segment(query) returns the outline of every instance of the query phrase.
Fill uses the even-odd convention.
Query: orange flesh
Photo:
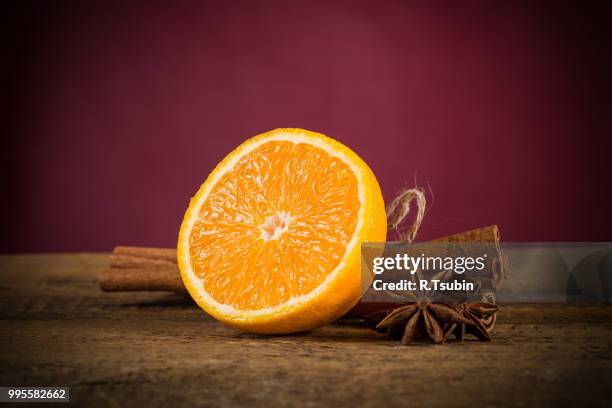
[[[307,294],[317,287],[339,264],[356,227],[360,205],[357,179],[347,164],[315,146],[284,141],[271,141],[263,144],[241,158],[229,172],[222,176],[206,198],[190,236],[190,253],[192,269],[203,281],[204,289],[219,303],[230,305],[239,310],[256,310],[281,304],[296,296]]]

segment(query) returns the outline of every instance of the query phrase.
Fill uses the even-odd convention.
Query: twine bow
[[[404,242],[411,243],[415,238],[422,222],[425,213],[426,203],[425,195],[423,189],[415,187],[402,191],[391,203],[387,209],[387,214],[388,228],[395,231],[398,235],[399,240]],[[410,212],[411,203],[416,199],[417,212],[414,221],[410,227],[406,232],[401,232],[400,227],[406,220]]]

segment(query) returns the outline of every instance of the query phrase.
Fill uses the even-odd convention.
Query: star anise
[[[490,333],[495,324],[498,307],[492,303],[480,301],[468,302],[459,304],[456,308],[459,313],[472,324],[454,323],[447,324],[444,329],[444,339],[446,340],[453,333],[458,340],[463,341],[466,333],[472,334],[482,341],[491,341]]]
[[[401,338],[402,344],[406,345],[415,340],[428,337],[436,343],[443,343],[446,338],[444,328],[454,325],[458,327],[470,326],[474,324],[472,320],[459,313],[450,306],[443,303],[423,301],[409,303],[394,309],[375,312],[365,317],[366,324],[377,331],[383,333],[392,338]]]
[[[472,334],[482,341],[490,340],[490,334],[495,322],[496,305],[488,302],[465,302],[454,307],[444,303],[424,301],[408,303],[397,308],[377,311],[365,316],[365,323],[372,329],[385,334],[391,338],[401,339],[402,344],[406,345],[416,340],[428,337],[436,343],[443,343],[453,334],[462,342],[466,333]]]

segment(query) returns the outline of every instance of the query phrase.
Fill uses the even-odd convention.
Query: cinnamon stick
[[[145,260],[175,264],[177,264],[177,259],[176,250],[171,248],[152,248],[142,247],[120,246],[116,246],[113,251],[113,255],[141,258],[145,263]]]
[[[119,246],[114,248],[110,258],[110,268],[102,272],[99,277],[99,285],[102,290],[107,292],[128,291],[169,291],[184,294],[188,293],[183,285],[178,268],[175,248],[156,248]],[[496,224],[435,239],[431,242],[487,242],[498,243],[500,238],[499,230]],[[360,302],[346,315],[350,317],[362,316],[373,311],[393,306],[393,302]],[[505,275],[504,260],[502,255],[498,254],[500,258],[499,275],[493,280],[503,279]]]
[[[182,281],[176,263],[174,268],[170,267],[149,266],[112,268],[105,270],[99,275],[99,285],[102,290],[110,292],[133,291],[169,291],[179,293],[187,293]]]
[[[500,240],[500,233],[497,225],[492,225],[490,226],[484,227],[466,231],[435,239],[430,242],[493,242],[498,243]]]
[[[494,276],[490,281],[490,285],[498,289],[501,284],[502,280],[506,278],[507,269],[506,268],[506,259],[499,249],[500,233],[497,224],[485,227],[466,231],[435,239],[429,242],[442,242],[459,243],[463,242],[467,243],[472,242],[493,243],[496,249],[493,262],[494,268],[492,272]],[[401,302],[378,301],[366,302],[361,301],[351,309],[344,317],[347,318],[359,318],[379,310],[399,307]]]
[[[187,292],[182,282],[178,268],[175,248],[158,248],[136,247],[119,246],[114,248],[113,252],[110,257],[110,268],[103,271],[99,277],[99,285],[102,290],[107,292],[124,291],[168,291],[185,294]]]

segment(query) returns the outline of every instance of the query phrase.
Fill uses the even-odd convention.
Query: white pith
[[[243,157],[263,144],[272,141],[285,141],[298,144],[305,143],[320,148],[332,156],[341,160],[351,169],[357,180],[360,205],[358,213],[358,221],[353,234],[347,246],[342,259],[336,268],[312,291],[307,294],[294,297],[283,303],[275,306],[253,310],[237,309],[230,305],[219,303],[203,289],[202,280],[194,272],[192,268],[189,250],[184,250],[182,255],[185,259],[183,266],[183,273],[189,282],[189,286],[197,291],[190,290],[192,296],[200,298],[195,300],[215,309],[219,314],[230,316],[234,319],[245,320],[254,317],[270,315],[292,309],[319,295],[345,266],[347,257],[354,249],[358,242],[359,234],[363,227],[365,206],[364,176],[360,167],[341,151],[336,150],[326,142],[324,138],[314,137],[306,133],[297,135],[293,130],[292,133],[278,132],[241,147],[236,150],[224,167],[216,169],[205,184],[204,190],[197,197],[197,201],[183,227],[186,232],[181,234],[179,246],[185,249],[189,249],[189,239],[194,224],[198,219],[199,211],[212,189],[223,175],[232,170],[235,164]],[[273,233],[264,237],[267,239],[276,239],[275,234],[283,233],[283,227],[273,229]],[[291,221],[289,214],[283,216],[286,221]],[[265,233],[262,229],[262,239]]]
[[[272,240],[278,240],[282,234],[288,230],[291,223],[292,223],[293,219],[288,212],[281,211],[276,214],[266,217],[266,218],[263,224],[258,227],[261,231],[261,239],[265,242]]]

